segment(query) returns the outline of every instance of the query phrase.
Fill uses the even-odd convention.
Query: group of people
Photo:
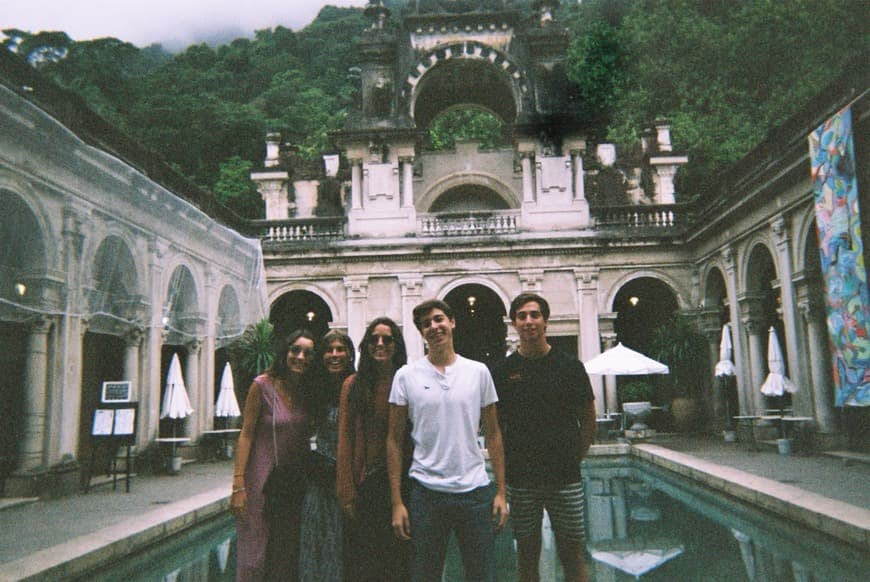
[[[433,298],[413,308],[413,321],[426,344],[426,356],[408,364],[400,327],[386,316],[371,321],[361,341],[358,370],[354,371],[354,344],[346,334],[332,330],[319,341],[302,329],[290,334],[269,370],[255,379],[247,394],[234,471],[231,507],[237,518],[237,580],[379,581],[384,580],[441,581],[450,532],[455,534],[467,581],[495,581],[495,536],[507,523],[510,506],[511,528],[517,543],[517,570],[520,581],[537,581],[543,511],[549,515],[566,581],[586,581],[584,561],[584,504],[580,465],[595,435],[595,410],[590,381],[580,361],[552,349],[545,338],[550,309],[544,297],[526,292],[512,300],[509,315],[520,339],[517,350],[492,369],[454,351],[455,316],[449,304]],[[493,478],[489,474],[478,436],[482,428]],[[276,488],[287,502],[273,503]]]

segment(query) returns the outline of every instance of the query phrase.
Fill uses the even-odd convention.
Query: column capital
[[[350,276],[344,278],[343,282],[348,294],[349,298],[353,298],[362,299],[367,297],[368,289],[368,282],[369,278],[366,276]]]
[[[189,356],[197,356],[201,349],[203,344],[202,340],[197,338],[188,342],[185,344],[188,350]]]
[[[541,284],[544,273],[544,269],[526,269],[518,272],[518,275],[522,285],[521,285],[523,292],[541,292]]]
[[[30,332],[36,334],[48,334],[55,321],[55,317],[40,315],[28,321],[28,327]]]
[[[588,291],[597,290],[600,270],[597,268],[579,268],[574,270],[574,275],[578,291]]]
[[[144,335],[144,329],[142,326],[135,325],[128,327],[123,336],[125,342],[128,347],[137,347],[141,345]]]
[[[411,155],[403,155],[398,157],[398,162],[403,163],[413,164],[415,160],[415,156]]]
[[[734,251],[732,246],[729,245],[722,248],[721,253],[722,260],[726,270],[731,274],[733,274],[736,268],[735,260]]]
[[[789,225],[781,214],[779,214],[770,221],[770,227],[775,236],[776,244],[780,246],[788,242],[790,239]]]
[[[420,297],[422,293],[423,278],[419,275],[413,274],[408,274],[404,275],[399,275],[399,281],[401,292],[403,297]]]

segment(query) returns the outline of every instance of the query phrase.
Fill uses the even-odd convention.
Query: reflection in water
[[[805,582],[866,580],[865,573],[870,570],[870,559],[865,552],[707,490],[670,473],[624,458],[595,458],[583,465],[586,485],[588,549],[587,567],[592,581],[599,582],[696,580],[738,582],[771,581]],[[95,576],[88,576],[88,580],[229,582],[235,578],[235,521],[229,514],[163,542],[155,547]],[[497,570],[499,580],[515,580],[515,549],[508,529],[497,537]],[[548,521],[544,521],[541,579],[556,582],[563,579]],[[448,582],[462,581],[461,559],[452,542],[443,579]]]

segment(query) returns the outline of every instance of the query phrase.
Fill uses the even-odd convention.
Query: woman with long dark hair
[[[368,326],[361,343],[359,371],[344,382],[340,402],[337,477],[337,494],[342,510],[347,518],[348,544],[345,559],[346,579],[355,581],[409,580],[409,544],[396,539],[391,529],[391,502],[386,467],[386,440],[388,425],[388,398],[394,373],[407,362],[406,348],[398,325],[391,318],[379,317]]]
[[[255,378],[249,389],[243,412],[243,423],[238,441],[232,486],[231,509],[237,520],[237,581],[295,580],[297,576],[300,510],[304,488],[304,469],[309,451],[310,417],[312,406],[309,378],[309,372],[315,351],[315,339],[307,330],[295,330],[276,352],[274,361],[268,370]],[[265,510],[266,498],[263,491],[268,477],[276,466],[289,471],[298,487],[285,487],[285,503],[280,522],[272,523],[269,517],[277,512]]]
[[[340,330],[330,330],[321,338],[315,358],[314,395],[317,402],[314,417],[315,431],[309,465],[309,479],[302,507],[302,525],[300,551],[300,582],[340,581],[343,575],[343,553],[344,539],[342,514],[336,499],[336,469],[339,398],[342,384],[346,378],[354,372],[354,345],[349,336]]]

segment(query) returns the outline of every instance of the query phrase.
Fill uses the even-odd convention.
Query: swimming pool
[[[621,582],[641,578],[646,581],[748,581],[752,580],[827,581],[865,581],[870,562],[866,551],[733,498],[729,498],[700,484],[631,455],[593,457],[584,464],[587,508],[588,566],[592,581]],[[177,582],[186,580],[209,581],[235,580],[234,520],[227,514],[163,541],[157,546],[86,578],[90,580],[122,580],[129,582],[162,580]],[[515,580],[514,549],[509,530],[497,537],[498,580]],[[544,546],[541,563],[542,580],[562,581],[551,537],[545,523]],[[462,580],[462,567],[455,548],[450,549],[444,579],[449,582]]]

